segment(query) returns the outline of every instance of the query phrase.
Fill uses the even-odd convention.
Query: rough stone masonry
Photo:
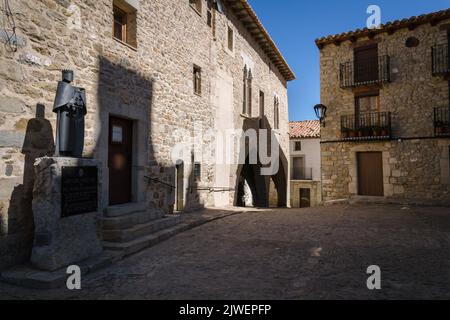
[[[361,183],[358,164],[358,153],[376,152],[382,154],[382,185],[385,199],[422,204],[450,204],[450,141],[449,137],[437,136],[435,130],[434,108],[448,108],[450,103],[448,78],[433,74],[432,65],[432,47],[448,43],[447,33],[450,28],[450,9],[442,12],[416,17],[389,24],[374,32],[363,30],[318,39],[317,43],[320,49],[321,65],[321,102],[328,107],[326,125],[322,128],[321,141],[323,195],[324,201],[346,199],[360,195],[359,187]],[[343,130],[342,117],[358,115],[357,98],[365,96],[376,96],[378,100],[378,112],[390,112],[392,132],[388,139],[368,139],[352,141],[346,141]],[[390,82],[350,87],[342,87],[340,81],[343,76],[341,64],[348,62],[353,63],[356,50],[365,47],[377,47],[379,58],[387,55],[390,59],[387,66]]]
[[[256,23],[246,1],[221,1],[223,10],[217,10],[205,0],[200,0],[200,11],[187,0],[126,1],[122,0],[25,0],[17,1],[9,0],[11,10],[16,26],[16,52],[5,45],[0,47],[0,269],[29,259],[33,236],[32,196],[34,180],[33,165],[36,158],[54,154],[55,116],[51,110],[57,83],[62,69],[73,69],[76,76],[75,85],[86,88],[88,105],[84,156],[101,161],[103,176],[101,195],[102,207],[108,206],[108,164],[109,120],[111,115],[133,121],[132,202],[146,202],[149,208],[159,215],[170,212],[175,203],[175,192],[163,184],[149,182],[144,176],[155,177],[168,184],[175,184],[175,165],[171,158],[171,149],[185,137],[175,133],[179,128],[193,133],[195,123],[201,122],[203,126],[220,130],[239,129],[249,119],[261,117],[273,128],[275,119],[274,98],[279,101],[279,129],[274,130],[284,155],[288,160],[288,115],[287,82],[295,77],[271,42],[263,47],[248,29],[249,22]],[[236,200],[236,186],[240,170],[238,165],[217,166],[212,157],[203,160],[199,177],[194,180],[192,176],[195,159],[183,166],[183,199],[186,209],[234,204]],[[114,22],[113,5],[123,9],[130,14],[127,28],[135,33],[128,35],[128,42],[120,41],[113,36]],[[251,110],[248,115],[242,115],[243,97],[243,70],[245,66],[252,71]],[[193,65],[201,68],[201,94],[194,94]],[[264,114],[259,115],[259,91],[265,95]],[[0,30],[0,39],[4,45],[13,30]],[[287,178],[289,167],[285,159],[282,170]],[[203,144],[212,144],[213,140],[204,138]],[[223,191],[215,193],[213,187],[223,187]],[[236,7],[246,14],[235,15]],[[0,26],[6,17],[1,15]]]

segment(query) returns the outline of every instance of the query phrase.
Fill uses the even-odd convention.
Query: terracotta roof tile
[[[298,121],[290,122],[290,138],[298,139],[303,138],[320,138],[320,131],[321,127],[320,125],[320,121],[316,120],[309,120],[305,121]]]
[[[381,25],[380,29],[371,29],[365,28],[339,34],[323,37],[316,40],[316,43],[319,48],[332,43],[339,43],[348,40],[352,40],[356,38],[368,36],[373,36],[385,32],[393,32],[398,29],[410,27],[415,27],[422,24],[429,23],[436,24],[443,20],[450,19],[450,9],[444,10],[428,14],[421,15],[399,20],[392,21]]]

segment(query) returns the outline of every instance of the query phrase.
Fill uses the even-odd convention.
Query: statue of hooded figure
[[[85,89],[72,86],[71,83],[74,78],[74,73],[70,70],[62,70],[62,81],[58,82],[57,91],[53,109],[53,112],[57,113],[56,153],[55,156],[82,158],[84,145],[85,115],[87,114],[86,99],[86,93]]]

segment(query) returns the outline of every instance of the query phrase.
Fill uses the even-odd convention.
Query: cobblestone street
[[[82,290],[77,292],[65,290],[26,290],[0,283],[0,298],[21,299],[25,298],[88,299],[363,299],[450,298],[450,209],[391,206],[340,205],[321,208],[248,212],[218,220],[178,235],[156,246],[124,260],[109,268],[90,275],[82,279]],[[382,273],[382,291],[369,291],[366,286],[367,275],[366,270],[369,265],[379,265]]]

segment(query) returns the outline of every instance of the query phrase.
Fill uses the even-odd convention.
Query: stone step
[[[103,217],[103,230],[121,230],[128,229],[136,225],[140,224],[144,224],[159,218],[158,214],[146,211],[139,211],[127,215],[115,217]]]
[[[146,223],[142,224],[138,224],[126,229],[106,230],[103,231],[103,240],[111,242],[128,242],[136,239],[142,237],[152,234],[157,233],[158,231],[172,227],[180,222],[180,216],[170,216],[160,219],[156,220]]]
[[[180,224],[170,228],[162,230],[156,233],[139,238],[128,242],[124,242],[120,243],[104,241],[104,248],[111,251],[115,251],[119,252],[122,256],[126,257],[156,245],[157,244],[170,238],[175,235],[188,229],[192,227],[184,224]]]
[[[40,289],[44,290],[57,289],[67,289],[66,284],[68,278],[67,269],[66,267],[52,272],[39,270],[28,265],[18,265],[9,270],[0,273],[0,281],[14,285],[34,289]],[[81,269],[82,276],[86,275],[107,267],[123,259],[123,253],[116,250],[114,251],[104,251],[101,255],[76,263]]]
[[[148,209],[148,204],[145,202],[139,202],[137,203],[131,203],[120,205],[115,206],[111,206],[105,209],[104,214],[105,217],[118,217],[128,215],[136,212],[145,211]]]

